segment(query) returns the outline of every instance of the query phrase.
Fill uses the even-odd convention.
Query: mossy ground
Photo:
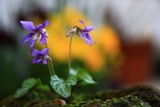
[[[120,90],[109,90],[101,92],[98,92],[94,94],[83,95],[83,94],[78,95],[74,95],[72,99],[68,100],[69,99],[64,99],[67,101],[67,105],[63,106],[66,107],[160,107],[160,91],[157,89],[151,86],[141,85],[143,86],[136,86]],[[0,107],[59,107],[59,105],[55,104],[53,101],[53,99],[48,97],[49,98],[44,99],[44,95],[43,94],[43,98],[41,97],[36,96],[30,93],[29,93],[24,96],[18,99],[17,99],[12,96],[10,96],[6,98],[0,102]]]

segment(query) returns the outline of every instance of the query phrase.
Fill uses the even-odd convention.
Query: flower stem
[[[50,63],[49,59],[47,59],[48,65],[50,76],[52,76],[52,73],[51,68],[49,63]]]
[[[51,61],[52,60],[47,59],[49,71],[51,76],[55,74],[53,65]],[[50,56],[50,50],[48,53],[48,56]],[[46,44],[46,48],[48,48],[47,42]]]
[[[73,33],[71,35],[69,47],[69,54],[68,67],[68,76],[70,74],[71,62],[71,47],[72,43]]]

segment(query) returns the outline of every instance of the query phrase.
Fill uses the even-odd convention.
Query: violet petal
[[[34,57],[31,61],[32,65],[33,64],[37,63],[38,59],[38,57]]]
[[[45,26],[47,26],[51,23],[47,20],[44,21]]]
[[[82,31],[87,32],[88,32],[94,29],[94,27],[92,26],[86,26],[82,20],[79,20],[80,23],[83,24],[85,29]]]
[[[36,27],[35,29],[33,22],[29,21],[20,21],[20,22],[25,29],[31,31],[35,31]]]
[[[91,46],[92,46],[92,44],[90,40],[84,39],[85,43],[86,43]]]
[[[92,42],[96,43],[93,39],[89,34],[90,33],[86,33],[85,35],[85,39],[86,37],[87,39],[92,41]]]
[[[81,32],[82,33],[78,33],[80,37],[84,40],[85,38],[85,33]]]
[[[31,39],[30,44],[31,49],[34,45],[36,41],[37,40],[32,40]]]
[[[85,26],[84,22],[82,20],[78,20],[79,22]]]
[[[44,56],[48,55],[47,54],[49,49],[47,48],[45,48],[41,50],[40,53]]]
[[[38,63],[43,60],[39,59],[38,58],[37,63]]]
[[[83,26],[86,28],[82,31],[87,32],[89,32],[95,28],[92,26]]]
[[[44,24],[39,24],[37,27],[38,30],[42,30],[44,27],[49,25],[49,21],[47,20],[42,23]]]
[[[30,33],[26,35],[23,39],[21,45],[22,45],[26,42],[30,40],[34,34],[35,33]]]
[[[44,59],[43,62],[44,65],[48,64],[47,63],[46,59]]]
[[[40,52],[36,49],[33,49],[30,51],[30,55],[33,56],[38,56]]]
[[[46,44],[46,35],[45,34],[41,32],[40,35],[41,33],[41,39],[40,40],[41,44]]]

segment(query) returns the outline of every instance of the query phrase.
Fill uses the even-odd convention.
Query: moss
[[[147,102],[145,102],[137,97],[132,95],[127,95],[127,96],[119,98],[114,98],[106,101],[106,106],[111,107],[152,107],[150,106],[149,105]]]
[[[136,96],[144,101],[149,103],[149,105],[151,105],[153,107],[160,107],[160,91],[157,89],[151,86],[140,86],[136,89],[137,90],[133,92],[132,95]]]
[[[124,97],[118,98],[108,99],[105,101],[103,101],[99,99],[90,100],[86,101],[76,102],[73,104],[66,105],[65,107],[152,107],[146,102],[145,102],[137,97],[135,96],[129,95]]]
[[[125,89],[114,91],[116,90],[112,90],[103,92],[93,93],[90,95],[86,94],[78,95],[75,94],[72,100],[68,102],[68,104],[62,107],[160,107],[160,91],[157,89],[151,86],[148,86],[144,85],[142,86],[130,87]],[[24,96],[25,97],[19,98],[17,99],[12,96],[8,97],[7,98],[0,102],[0,107],[24,107],[22,106],[29,107],[41,107],[45,106],[50,107],[59,107],[51,101],[49,101],[55,98],[49,97],[45,97],[51,99],[49,100],[47,99],[43,96],[40,98],[41,94],[46,95],[48,95],[49,94],[39,93],[41,91],[37,91],[38,93],[37,95],[29,93]],[[52,96],[55,97],[57,96]]]
[[[6,98],[0,102],[0,107],[23,107],[28,101],[29,100],[21,99],[17,99],[12,96],[10,96]]]
[[[28,104],[24,106],[26,107],[59,107],[59,106],[50,101],[46,100],[38,99],[36,99],[32,101]]]

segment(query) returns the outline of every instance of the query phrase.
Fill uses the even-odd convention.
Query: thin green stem
[[[48,63],[48,65],[49,71],[51,76],[55,74],[53,65],[50,59],[47,59]],[[50,56],[50,50],[48,53],[48,56]],[[48,48],[47,42],[46,44],[46,48]]]
[[[71,47],[72,43],[73,33],[71,35],[69,47],[69,54],[68,67],[68,76],[70,74],[71,62]]]
[[[53,64],[54,63],[50,62],[51,69],[52,71],[52,75],[54,75],[55,74],[53,66]]]
[[[52,76],[52,73],[51,68],[49,63],[50,63],[49,59],[47,59],[48,65],[50,76]]]

